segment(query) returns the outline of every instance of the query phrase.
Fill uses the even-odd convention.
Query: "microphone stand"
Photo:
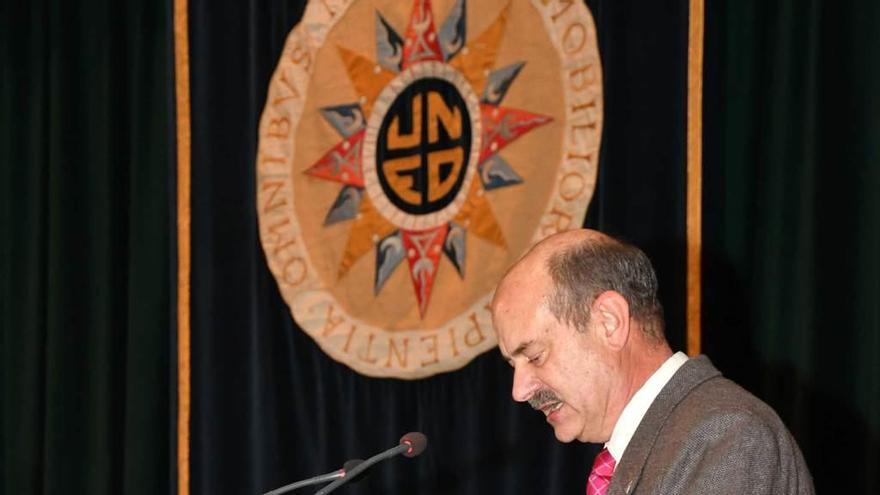
[[[262,495],[278,495],[303,487],[327,482],[352,476],[352,472],[364,461],[358,459],[354,459],[346,462],[344,468],[335,471],[292,483],[270,491]]]
[[[324,495],[328,494],[349,480],[354,478],[373,465],[381,461],[386,459],[408,451],[413,447],[407,444],[401,444],[374,456],[361,463],[347,473],[345,477],[337,479],[317,492],[315,495]]]

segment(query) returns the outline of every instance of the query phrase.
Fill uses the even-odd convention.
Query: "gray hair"
[[[581,242],[563,249],[548,258],[547,269],[555,285],[547,299],[549,311],[560,321],[569,324],[579,331],[584,331],[590,319],[590,308],[596,297],[609,289],[620,294],[628,303],[631,316],[639,322],[649,340],[660,342],[664,340],[663,310],[657,296],[658,284],[655,272],[649,259],[639,248],[616,239],[604,240],[593,239]]]

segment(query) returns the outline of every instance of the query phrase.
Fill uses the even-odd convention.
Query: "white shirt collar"
[[[623,410],[615,425],[610,440],[604,445],[618,463],[621,459],[632,437],[644,416],[656,397],[679,368],[688,360],[688,356],[682,352],[677,352],[665,361],[647,380],[633,396]]]

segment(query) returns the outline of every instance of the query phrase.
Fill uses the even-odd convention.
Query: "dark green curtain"
[[[57,1],[0,3],[0,493],[174,493],[174,250],[173,55],[170,2],[94,2],[80,7]],[[880,5],[875,0],[738,2],[707,2],[705,108],[704,349],[725,373],[774,406],[801,444],[820,493],[880,493],[880,254]],[[666,12],[667,40],[625,14],[631,2],[590,2],[599,26],[606,76],[606,127],[600,183],[587,224],[624,234],[647,248],[663,273],[674,341],[682,342],[681,263],[683,159],[677,87],[684,76],[681,49],[684,34],[680,2],[652,3]],[[308,424],[291,421],[285,398],[294,377],[337,383],[371,393],[420,396],[415,384],[368,380],[327,361],[290,322],[257,253],[251,252],[257,287],[268,295],[253,307],[268,320],[240,338],[282,344],[297,353],[297,361],[253,361],[263,371],[243,373],[223,351],[197,358],[196,380],[221,371],[229,374],[195,404],[196,487],[265,489],[330,464],[304,459],[295,441]],[[592,450],[544,442],[543,427],[501,396],[510,425],[527,423],[531,448],[510,438],[465,456],[442,469],[427,456],[406,486],[443,482],[448,490],[483,487],[469,477],[511,478],[514,465],[531,466],[530,486],[579,486]],[[475,378],[503,395],[509,378],[488,354],[464,371],[435,378],[426,385],[441,390]],[[255,410],[248,412],[235,383],[279,369],[287,371],[277,390],[266,384],[261,394],[272,421]],[[227,182],[250,176],[253,142],[248,142],[237,175],[205,175],[204,209],[222,215],[208,198],[222,200]],[[255,49],[259,77],[247,77],[248,96],[263,91],[275,52]],[[198,12],[204,21],[213,13],[228,32],[239,12],[205,4]],[[659,72],[647,55],[652,49],[677,53],[673,70]],[[347,434],[346,450],[361,453],[384,446],[385,435],[370,442]],[[225,309],[205,292],[196,305],[206,330],[211,312]],[[229,207],[246,217],[233,225],[254,235],[252,212],[247,202]],[[225,143],[216,134],[195,128],[203,153]],[[422,428],[415,412],[402,411],[394,427]],[[569,480],[558,482],[559,469],[535,468],[537,461],[563,466]],[[222,78],[202,82],[221,94],[232,83]],[[292,21],[298,14],[251,9],[252,21],[262,12]],[[648,134],[632,131],[638,125],[652,125],[654,140],[632,144]],[[653,143],[668,143],[653,154],[631,155]],[[648,179],[620,163],[652,167]],[[256,113],[249,112],[244,132],[252,140]],[[235,334],[215,347],[237,352]],[[271,36],[276,49],[290,25],[285,24]],[[295,389],[305,397],[326,397],[306,387]],[[667,74],[666,81],[656,97],[658,74]],[[252,200],[240,183],[228,187]],[[372,484],[387,484],[398,478],[386,476]]]
[[[813,473],[819,493],[880,493],[880,294],[880,28],[880,2],[848,0],[838,2],[789,0],[785,1],[707,2],[706,56],[705,263],[706,298],[704,306],[704,347],[724,372],[772,404],[797,437]]]
[[[407,431],[423,431],[431,446],[417,459],[395,459],[376,467],[370,477],[338,494],[582,494],[598,445],[558,443],[542,416],[509,398],[513,373],[497,351],[487,352],[462,369],[417,381],[368,378],[331,359],[294,323],[269,270],[259,242],[255,204],[255,160],[258,124],[269,80],[290,29],[299,21],[305,2],[285,0],[212,1],[190,0],[193,138],[192,236],[192,492],[256,494],[336,468],[349,458],[363,458],[389,448]],[[586,224],[624,236],[645,247],[658,268],[672,343],[679,349],[684,335],[685,116],[687,32],[687,1],[590,0],[603,64],[605,115],[599,177]]]
[[[171,491],[172,459],[170,381],[175,375],[169,346],[174,334],[172,256],[173,124],[173,70],[169,2],[117,2],[106,0],[79,5],[65,1],[0,2],[0,261],[0,493],[13,495],[42,493],[151,494]]]

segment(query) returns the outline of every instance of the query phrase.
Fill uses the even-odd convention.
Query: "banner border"
[[[687,122],[687,218],[686,222],[687,242],[687,353],[692,356],[701,353],[701,289],[702,207],[702,110],[704,35],[704,0],[690,0],[689,4]]]
[[[190,294],[191,252],[191,130],[188,17],[188,0],[174,0],[173,22],[174,26],[175,86],[177,153],[177,370],[177,495],[189,495],[190,465],[191,375]]]

